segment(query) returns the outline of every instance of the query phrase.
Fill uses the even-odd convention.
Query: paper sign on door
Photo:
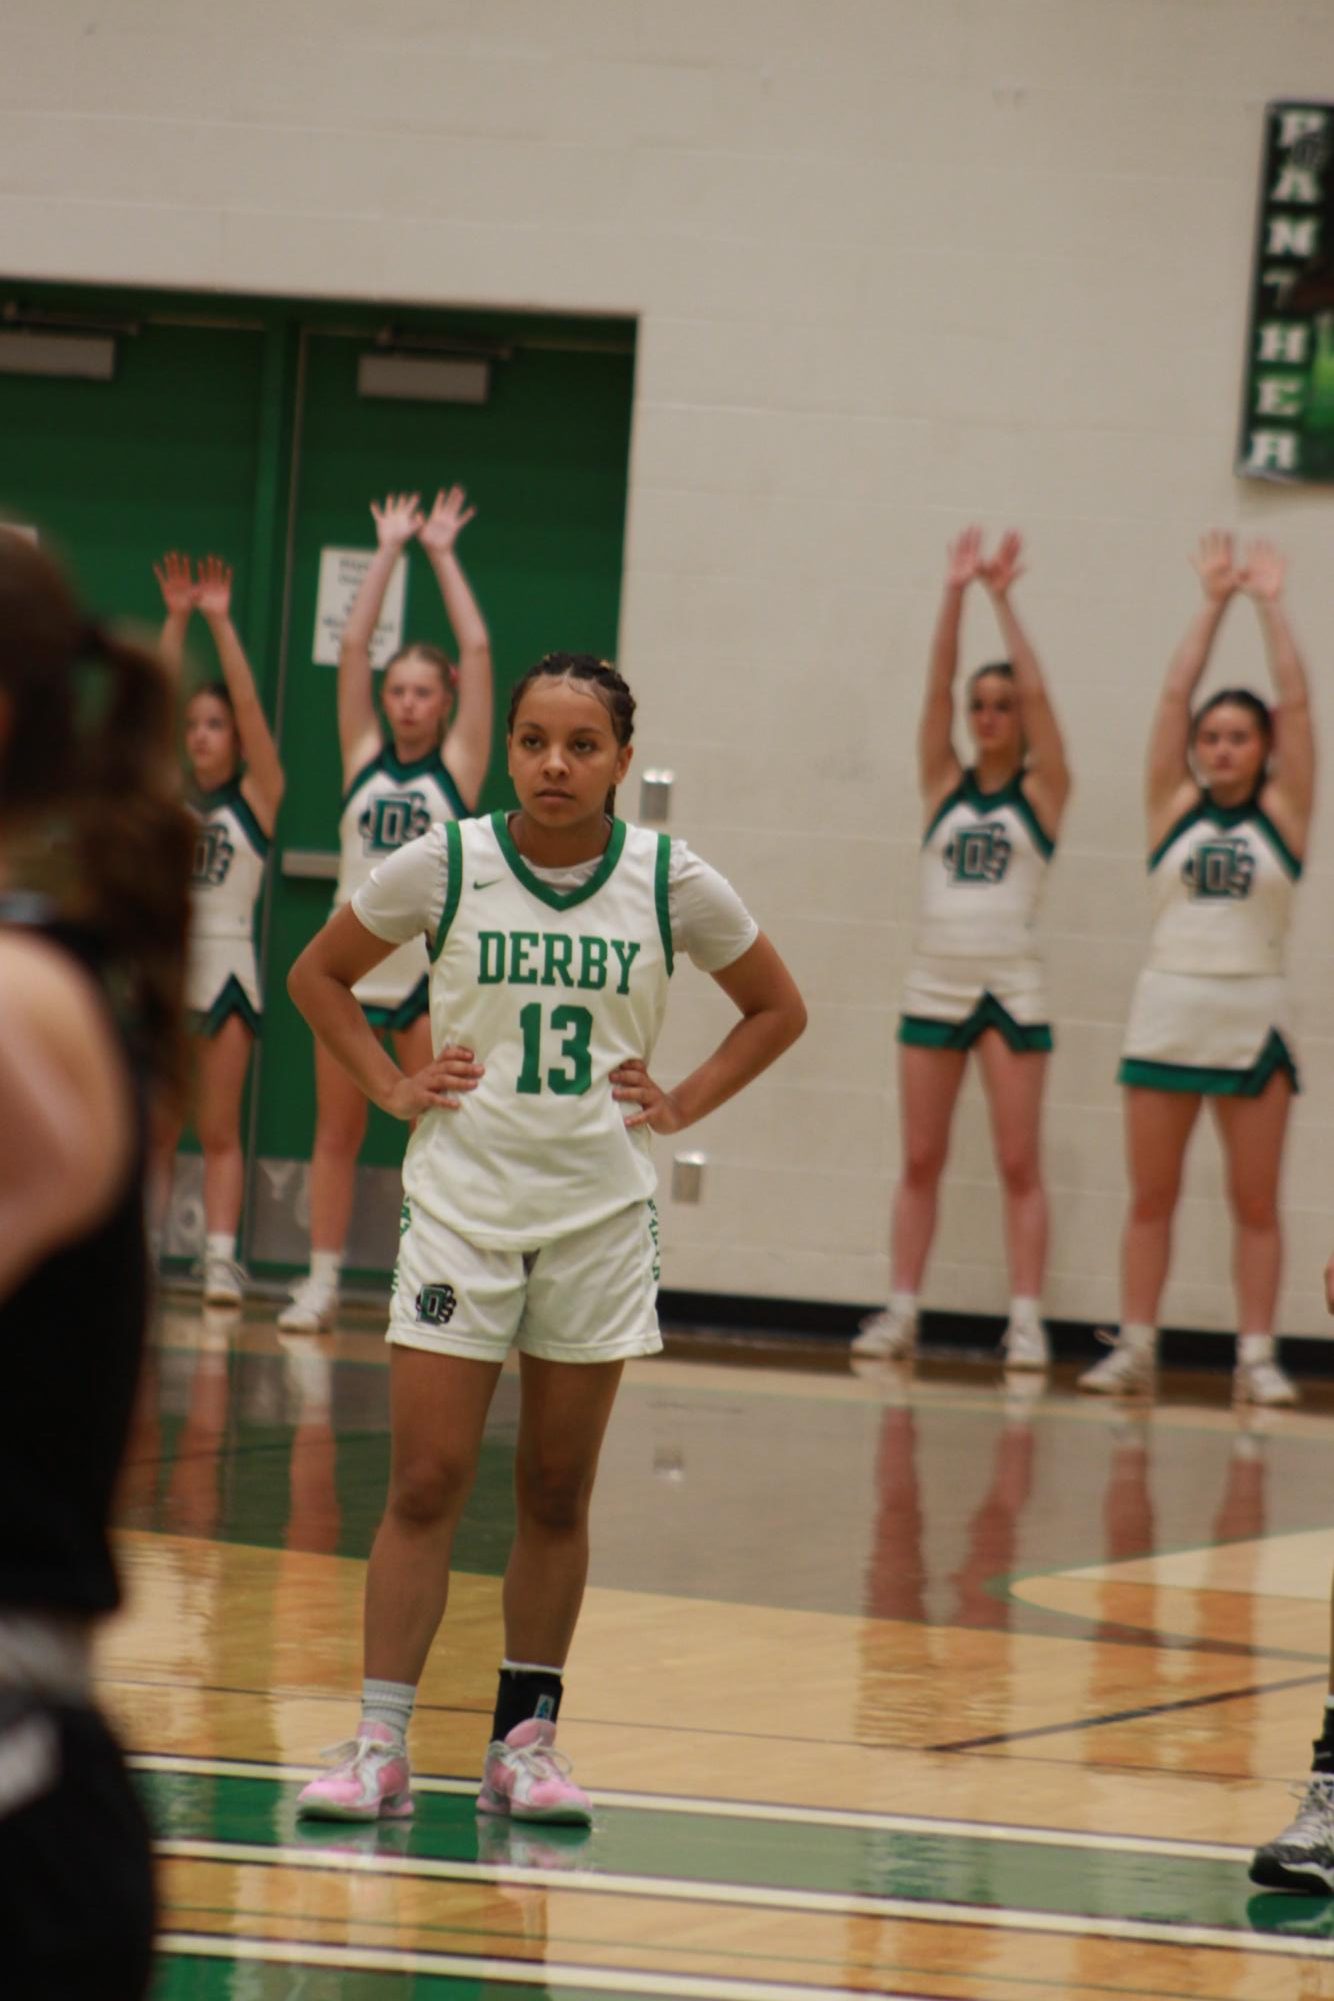
[[[321,550],[313,649],[314,664],[336,666],[342,633],[355,598],[375,553],[366,549],[326,547]],[[382,670],[401,648],[404,627],[407,565],[400,557],[391,575],[371,647],[372,667]]]

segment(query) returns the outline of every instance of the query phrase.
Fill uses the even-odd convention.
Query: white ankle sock
[[[236,1232],[208,1233],[205,1240],[206,1256],[211,1259],[216,1259],[233,1262],[236,1256]]]
[[[407,1730],[411,1720],[416,1694],[416,1685],[366,1678],[363,1683],[362,1722],[378,1722],[390,1729],[399,1744],[405,1746]]]
[[[1036,1296],[1014,1296],[1010,1302],[1009,1315],[1010,1325],[1035,1330],[1040,1327],[1040,1302]]]
[[[1240,1335],[1238,1343],[1238,1362],[1243,1366],[1275,1362],[1275,1337],[1271,1334],[1250,1333]]]
[[[1152,1355],[1156,1349],[1157,1330],[1153,1325],[1142,1323],[1123,1323],[1120,1335],[1121,1342],[1129,1348],[1146,1351]]]
[[[312,1279],[337,1291],[339,1286],[342,1255],[341,1251],[312,1250],[310,1265],[310,1275]]]
[[[894,1290],[890,1293],[888,1307],[890,1314],[905,1320],[916,1319],[918,1312],[918,1299],[915,1292]]]

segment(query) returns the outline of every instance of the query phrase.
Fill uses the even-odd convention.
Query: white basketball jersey
[[[919,869],[917,952],[922,955],[990,960],[1033,956],[1037,913],[1054,844],[1042,829],[1017,777],[999,791],[983,794],[971,769],[936,812],[923,840]]]
[[[437,747],[420,759],[405,764],[397,758],[391,741],[355,778],[344,797],[339,825],[340,865],[334,907],[345,904],[385,856],[425,833],[433,822],[464,817],[467,811]]]
[[[514,845],[503,813],[446,827],[447,893],[441,925],[431,950],[430,1000],[433,1046],[459,1043],[472,1049],[486,1073],[456,1111],[430,1111],[420,1119],[406,1152],[404,1194],[478,1246],[528,1249],[589,1226],[653,1194],[656,1183],[648,1130],[627,1131],[627,1106],[612,1098],[609,1072],[631,1056],[649,1060],[663,1019],[672,960],[668,894],[670,839],[616,820],[604,858],[585,886],[558,892],[530,872]]]
[[[1173,827],[1149,859],[1156,917],[1147,964],[1160,971],[1203,975],[1248,976],[1281,974],[1294,890],[1303,866],[1255,800],[1233,808],[1219,807],[1205,795]]]
[[[193,793],[187,803],[198,821],[191,881],[191,919],[193,936],[253,940],[254,908],[262,887],[270,843],[241,793],[239,783],[234,780],[210,793]]]

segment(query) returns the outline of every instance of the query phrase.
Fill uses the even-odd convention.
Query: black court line
[[[1322,1672],[1277,1682],[1212,1693],[1091,1717],[969,1739],[948,1741],[920,1747],[931,1752],[960,1752],[1080,1731],[1179,1711],[1190,1710],[1304,1686],[1327,1683],[1328,1676]]]

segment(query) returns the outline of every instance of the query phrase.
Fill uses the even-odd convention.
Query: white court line
[[[1127,1941],[1329,1960],[1331,1941],[1293,1938],[1201,1925],[965,1905],[949,1902],[685,1882],[681,1880],[558,1870],[518,1869],[380,1856],[336,1855],[332,1852],[236,1843],[180,1841],[161,1844],[158,1851],[172,1858],[270,1867],[277,1866],[476,1881],[736,1908],[799,1909],[828,1916],[854,1916],[1061,1936]]]
[[[686,1997],[686,2001],[801,2001],[815,1993],[834,2001],[867,2001],[866,1992],[812,1983],[772,1983],[736,1978],[654,1973],[567,1964],[342,1947],[245,1939],[232,1941],[215,1935],[172,1932],[157,1937],[156,1950],[181,1955],[329,1967],[349,1971],[419,1973],[453,1979],[471,1978],[553,1988],[574,1987],[666,1997]],[[897,1989],[876,1989],[884,2001],[930,2001],[930,1997]]]
[[[1171,1838],[1111,1834],[949,1818],[604,1790],[591,1793],[595,1804],[624,1810],[698,1815],[715,1818],[1012,1842],[1020,1844],[1229,1862],[1249,1860],[1254,1847]],[[133,1754],[127,1762],[136,1770],[192,1776],[255,1778],[279,1782],[302,1783],[323,1773],[326,1767],[197,1757],[183,1754]],[[413,1791],[466,1797],[476,1792],[477,1780],[414,1775]]]

